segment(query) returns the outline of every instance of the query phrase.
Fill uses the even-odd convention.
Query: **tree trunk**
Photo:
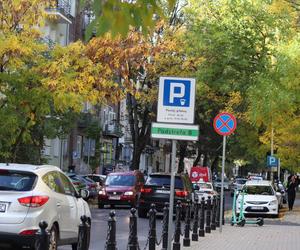
[[[186,155],[187,147],[187,142],[185,141],[179,143],[179,160],[178,171],[176,172],[180,173],[184,172],[184,159]]]
[[[195,160],[194,161],[193,166],[199,165],[198,164],[201,158],[202,153],[201,146],[198,142],[197,147],[197,156]]]
[[[130,129],[132,138],[133,148],[133,157],[131,167],[132,170],[136,170],[139,169],[141,155],[146,146],[150,142],[151,126],[149,114],[150,112],[148,108],[146,108],[142,111],[144,112],[138,111],[137,103],[135,99],[131,94],[127,94],[127,105],[129,121]]]
[[[212,163],[211,168],[212,173],[217,172],[218,172],[218,168],[219,156],[215,156],[215,157]]]

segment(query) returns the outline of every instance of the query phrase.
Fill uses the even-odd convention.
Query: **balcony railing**
[[[119,125],[115,123],[113,124],[106,124],[104,127],[103,131],[103,135],[106,136],[118,138],[122,137],[123,135],[120,125]]]
[[[63,23],[69,23],[71,24],[72,22],[70,18],[71,18],[71,0],[56,0],[56,3],[53,5],[47,8],[46,7],[46,12],[51,15],[51,14],[58,15],[61,17],[58,20]]]

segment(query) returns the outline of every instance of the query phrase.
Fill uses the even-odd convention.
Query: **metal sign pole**
[[[222,231],[222,227],[223,215],[224,203],[223,205],[224,189],[224,177],[225,161],[226,142],[226,136],[223,136],[223,146],[222,163],[222,167],[221,184],[221,191],[220,208],[220,218],[219,222],[220,222],[219,226],[220,234]]]
[[[171,176],[170,191],[169,210],[168,232],[168,248],[166,249],[171,250],[172,248],[172,239],[173,233],[172,235],[173,229],[173,217],[174,201],[175,183],[175,173],[176,155],[176,146],[177,142],[176,140],[172,140],[172,152],[171,171]]]
[[[278,171],[277,169],[278,173],[278,183],[280,180],[280,170],[281,172],[280,166],[281,168],[280,163],[280,157],[278,160]]]

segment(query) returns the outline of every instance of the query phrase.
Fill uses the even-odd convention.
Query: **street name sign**
[[[151,132],[151,137],[157,139],[164,139],[181,140],[196,141],[198,140],[199,132],[199,126],[195,125],[180,125],[174,124],[156,123],[152,123]]]
[[[158,107],[157,118],[157,122],[188,124],[193,124],[194,122],[195,91],[195,79],[191,78],[165,77],[160,77],[159,84]]]

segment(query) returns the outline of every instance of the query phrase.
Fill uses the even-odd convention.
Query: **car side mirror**
[[[80,191],[80,195],[83,199],[87,199],[89,196],[89,191],[86,189],[81,189]]]
[[[281,193],[280,192],[276,192],[276,196],[281,196]]]

